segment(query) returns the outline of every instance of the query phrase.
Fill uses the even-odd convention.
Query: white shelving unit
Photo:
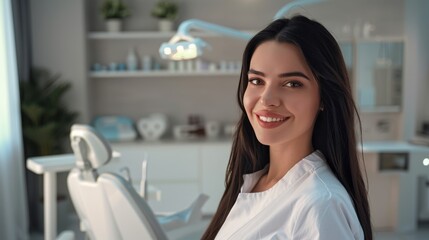
[[[158,77],[190,77],[188,76],[197,77],[208,77],[212,76],[223,77],[235,77],[239,76],[240,72],[238,71],[181,71],[183,72],[177,71],[160,70],[158,71],[143,71],[98,71],[94,72],[94,71],[90,72],[90,77],[93,78],[135,78]]]
[[[147,71],[139,70],[135,71],[111,71],[107,70],[97,71],[91,71],[87,74],[89,78],[138,78],[155,77],[159,78],[166,77],[208,77],[212,76],[221,77],[235,77],[239,76],[239,70],[225,71],[217,70],[213,71],[209,70],[199,71],[171,71],[166,69]],[[169,40],[176,32],[145,31],[144,31],[126,31],[117,33],[111,32],[88,32],[87,37],[88,41],[92,42],[107,41],[119,42],[123,40],[125,45],[127,41],[143,40],[159,41],[159,44]],[[214,38],[225,37],[216,33],[199,31],[193,31],[191,36],[205,38]],[[90,54],[98,54],[90,49],[89,49]],[[253,31],[245,31],[251,33]]]

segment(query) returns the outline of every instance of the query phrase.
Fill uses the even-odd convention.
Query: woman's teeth
[[[276,118],[261,116],[259,116],[259,119],[265,122],[278,122],[283,121],[287,118]]]

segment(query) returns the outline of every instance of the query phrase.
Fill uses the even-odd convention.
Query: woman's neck
[[[276,146],[270,146],[270,163],[269,168],[267,173],[260,177],[260,178],[253,188],[251,192],[260,192],[265,191],[269,189],[276,184],[279,180],[283,178],[286,173],[297,163],[301,160],[308,155],[314,151],[311,144],[306,145],[300,144],[286,144],[288,145]]]
[[[270,164],[269,169],[267,175],[267,180],[273,181],[277,181],[281,179],[293,166],[305,157],[312,153],[314,150],[312,146],[311,141],[295,141],[279,145],[270,146]]]

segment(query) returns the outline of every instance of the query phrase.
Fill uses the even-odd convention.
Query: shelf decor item
[[[176,19],[178,10],[178,7],[176,3],[168,0],[159,0],[155,5],[153,9],[152,10],[151,15],[159,20],[158,23],[158,27],[160,31],[165,32],[173,31],[174,20]]]
[[[105,0],[101,8],[101,12],[106,22],[106,28],[108,32],[120,32],[122,29],[122,25],[123,19],[131,15],[130,14],[130,13],[127,6],[120,0]]]
[[[144,140],[153,141],[159,140],[162,136],[167,131],[168,127],[168,119],[166,115],[159,113],[154,113],[149,116],[144,118],[141,118],[137,123],[137,128]]]

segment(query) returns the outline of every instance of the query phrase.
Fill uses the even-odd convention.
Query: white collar
[[[309,172],[311,172],[320,167],[327,165],[324,156],[319,150],[316,150],[296,163],[274,186],[267,190],[268,191],[279,185],[280,182],[286,183],[288,185],[294,182],[303,175]],[[261,176],[265,174],[268,171],[269,165],[268,163],[263,169],[255,172],[243,175],[243,179],[244,181],[242,186],[240,190],[241,193],[247,193],[254,194],[251,191],[259,180]],[[256,194],[261,193],[265,193],[263,192],[257,192]]]

